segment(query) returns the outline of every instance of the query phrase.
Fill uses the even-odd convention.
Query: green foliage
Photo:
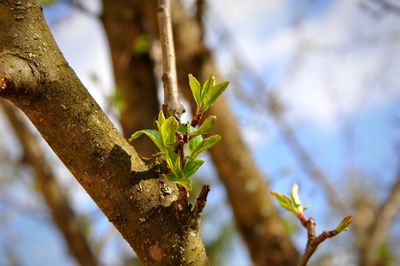
[[[192,136],[196,136],[209,133],[215,126],[216,122],[216,116],[209,116],[209,117],[205,119],[198,129],[198,130],[192,133]]]
[[[207,111],[209,108],[225,90],[228,86],[230,82],[223,82],[215,85],[215,77],[211,75],[209,79],[202,85],[200,83],[193,75],[189,74],[189,84],[193,95],[197,105],[197,108],[203,112]]]
[[[168,179],[188,189],[191,189],[191,178],[204,163],[204,161],[197,159],[199,155],[214,146],[221,138],[219,135],[213,135],[203,139],[203,135],[209,133],[216,124],[216,117],[212,116],[208,117],[196,128],[190,121],[184,124],[179,121],[173,116],[166,118],[162,110],[161,110],[156,121],[157,129],[146,129],[135,132],[128,141],[132,142],[144,134],[152,140],[164,158],[170,172],[166,175]],[[209,108],[215,102],[218,97],[226,88],[228,84],[227,82],[215,85],[215,78],[211,77],[201,88],[199,82],[191,75],[189,75],[189,82],[196,102],[204,108],[203,111]],[[184,145],[188,143],[189,149],[188,154],[184,154]]]
[[[150,43],[148,35],[144,34],[140,34],[134,41],[132,45],[132,47],[134,55],[141,55],[146,53],[149,52],[150,48]]]
[[[299,189],[297,184],[292,185],[292,192],[290,197],[286,195],[274,192],[271,192],[272,196],[276,199],[281,206],[286,209],[297,217],[304,226],[310,220],[305,217],[304,212],[307,209],[303,207],[298,193]],[[329,232],[332,232],[333,236],[338,234],[344,231],[348,231],[349,227],[352,222],[352,215],[348,215],[342,219],[342,220],[336,228]]]
[[[297,184],[292,185],[292,193],[290,197],[286,195],[274,192],[271,192],[272,196],[276,199],[281,206],[291,212],[297,216],[302,215],[304,212],[305,208],[302,206],[298,192],[299,188]]]
[[[139,137],[143,134],[144,134],[149,137],[160,151],[164,148],[163,147],[160,134],[159,133],[157,130],[145,129],[146,130],[142,130],[138,131],[131,135],[130,139],[128,140],[131,142]]]
[[[117,86],[114,91],[114,93],[110,98],[111,105],[114,106],[121,112],[125,110],[127,106],[126,107],[126,103],[123,98],[121,88]],[[92,76],[93,79],[97,78],[97,76]]]
[[[215,145],[221,138],[219,135],[213,135],[201,141],[193,148],[192,153],[190,156],[191,159],[195,159],[197,157],[203,152]]]

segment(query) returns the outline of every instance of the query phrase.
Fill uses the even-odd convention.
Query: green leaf
[[[352,217],[353,216],[349,215],[345,217],[344,217],[340,223],[335,229],[338,233],[341,233],[343,231],[347,231],[349,230],[349,226],[352,222]]]
[[[161,109],[158,115],[157,121],[156,122],[158,130],[160,131],[161,126],[164,122],[165,121],[165,117],[163,112]]]
[[[193,175],[194,175],[197,170],[203,165],[204,161],[202,160],[189,160],[185,165],[183,169],[183,171],[184,177],[189,178]]]
[[[208,109],[217,99],[221,94],[225,91],[229,84],[229,82],[224,82],[216,85],[211,88],[205,93],[204,94],[202,98],[202,102],[204,106],[204,111]]]
[[[142,130],[138,131],[131,135],[129,142],[131,142],[138,138],[143,134],[144,134],[150,138],[160,151],[162,151],[164,150],[160,134],[159,133],[157,130],[145,129],[146,130]]]
[[[219,141],[220,141],[221,137],[218,135],[214,135],[205,139],[196,146],[192,152],[192,153],[190,156],[191,159],[195,159],[198,156],[203,152],[209,149]]]
[[[176,144],[177,140],[175,134],[178,130],[179,124],[177,120],[172,116],[170,116],[162,123],[160,123],[160,129],[159,129],[162,141],[166,147],[170,147]]]
[[[192,153],[201,142],[202,144],[203,139],[204,138],[200,135],[197,136],[192,138],[191,138],[188,143],[189,144],[189,148]]]
[[[214,128],[216,123],[216,116],[210,116],[205,119],[199,128],[195,133],[194,131],[194,135],[206,134]]]
[[[295,209],[292,198],[280,193],[275,192],[271,192],[272,196],[277,200],[280,206],[293,213],[296,215]]]
[[[187,124],[183,124],[179,125],[178,130],[178,131],[182,133],[182,135],[185,135],[188,131],[188,126],[189,128],[188,124],[190,125],[190,123]]]
[[[167,175],[167,179],[184,187],[188,190],[191,190],[191,180],[189,178],[181,177],[178,176],[173,173],[171,173]]]
[[[209,90],[211,86],[212,87],[213,87],[215,83],[215,77],[212,75],[210,75],[209,79],[204,83],[201,89],[201,91],[200,95],[202,100],[201,101],[201,108],[205,107],[204,104],[204,100],[205,94],[206,96]]]
[[[196,102],[197,106],[200,106],[201,100],[201,86],[198,80],[191,74],[189,74],[189,84],[194,98]]]
[[[182,175],[182,169],[179,156],[178,155],[173,149],[167,149],[165,153],[165,159],[172,172],[180,176]]]

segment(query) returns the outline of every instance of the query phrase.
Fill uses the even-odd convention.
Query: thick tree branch
[[[178,86],[177,80],[176,63],[174,45],[172,28],[171,15],[171,7],[170,0],[158,0],[158,20],[160,36],[160,41],[162,53],[163,73],[162,77],[164,88],[164,98],[163,111],[167,116],[172,115],[176,115],[178,118],[184,112],[184,108],[179,101]]]
[[[96,203],[136,252],[145,265],[207,265],[207,259],[198,230],[194,230],[185,218],[190,217],[191,213],[177,212],[175,203],[178,195],[176,188],[165,182],[157,164],[147,165],[141,160],[135,150],[115,128],[81,83],[67,63],[56,45],[45,22],[37,0],[17,1],[0,1],[0,75],[1,85],[0,96],[9,99],[26,114],[48,143]]]
[[[50,210],[54,222],[62,234],[69,250],[79,264],[87,266],[93,265],[97,265],[96,259],[91,250],[86,238],[82,232],[75,213],[72,209],[50,167],[46,161],[40,147],[33,134],[27,126],[16,108],[4,100],[1,100],[0,103],[4,110],[6,115],[9,120],[22,147],[24,154],[35,173],[35,180],[47,205]]]

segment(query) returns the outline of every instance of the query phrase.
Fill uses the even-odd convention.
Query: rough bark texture
[[[102,21],[108,37],[117,87],[120,90],[125,106],[121,111],[120,121],[122,125],[124,134],[128,138],[136,131],[147,128],[152,128],[160,107],[157,96],[157,85],[154,75],[154,63],[149,53],[151,46],[150,39],[152,38],[147,34],[146,23],[146,4],[140,1],[110,0],[103,0],[103,8]],[[151,143],[144,138],[139,138],[135,143],[135,147],[140,155],[149,156],[154,153],[155,149]]]
[[[295,265],[299,259],[298,254],[287,233],[269,194],[268,185],[265,178],[255,164],[248,149],[243,140],[234,115],[230,109],[225,98],[221,97],[208,113],[215,115],[219,118],[215,130],[224,140],[210,150],[211,156],[220,177],[226,188],[239,230],[250,252],[252,259],[256,265]],[[202,40],[202,29],[197,20],[188,17],[179,1],[176,1],[173,16],[177,50],[182,51],[177,55],[178,75],[179,83],[186,97],[191,100],[192,110],[195,110],[195,105],[188,87],[187,74],[191,73],[203,81],[212,73],[218,77],[217,71],[212,59],[211,53]]]
[[[38,0],[20,1],[16,0],[0,1],[0,96],[11,100],[28,116],[44,138],[96,203],[136,252],[145,265],[207,265],[207,259],[202,241],[199,235],[198,220],[194,221],[190,209],[182,208],[176,200],[178,195],[176,187],[164,182],[158,165],[147,165],[140,159],[135,150],[115,128],[81,83],[67,63],[56,45],[44,20]]]
[[[9,121],[10,122],[21,145],[24,155],[34,171],[35,180],[46,203],[50,211],[55,224],[62,235],[70,252],[79,264],[85,266],[92,266],[97,265],[97,261],[85,237],[77,220],[77,216],[71,208],[69,203],[51,169],[45,159],[40,147],[33,134],[27,126],[16,108],[4,100],[1,100],[1,104]]]

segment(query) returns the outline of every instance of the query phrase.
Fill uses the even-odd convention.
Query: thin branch
[[[163,74],[162,77],[164,89],[164,99],[163,110],[166,116],[176,116],[179,118],[184,111],[183,107],[179,100],[177,80],[176,63],[174,47],[172,27],[171,18],[171,9],[170,0],[158,0],[158,10],[157,14],[159,27],[161,48],[162,50]]]
[[[337,231],[340,229],[336,229],[328,231],[323,231],[320,235],[316,236],[316,228],[315,230],[316,225],[315,221],[313,217],[311,217],[304,223],[302,223],[303,225],[307,230],[307,243],[305,251],[298,265],[299,266],[306,266],[311,257],[315,252],[320,244],[329,238],[332,238],[339,234],[342,231]],[[342,222],[346,220],[347,220],[347,222],[351,223],[351,216],[349,215],[344,218]]]
[[[210,185],[208,184],[204,184],[202,188],[196,201],[196,203],[192,212],[195,219],[198,219],[200,216],[206,204],[208,194],[210,190]]]

